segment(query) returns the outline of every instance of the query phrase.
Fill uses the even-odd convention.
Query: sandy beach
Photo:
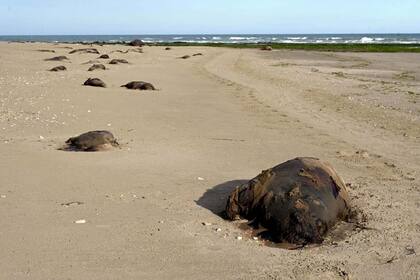
[[[0,279],[78,279],[213,279],[419,279],[420,272],[420,53],[344,53],[307,51],[240,49],[200,47],[143,47],[143,52],[112,52],[136,48],[118,45],[92,46],[112,58],[127,59],[128,64],[109,65],[110,59],[98,59],[98,54],[69,54],[70,50],[88,47],[74,44],[20,43],[0,42],[0,226]],[[328,239],[321,245],[292,251],[269,246],[260,240],[255,240],[235,222],[226,221],[218,215],[225,207],[227,197],[234,187],[254,177],[263,170],[298,156],[317,157],[332,164],[348,185],[351,202],[366,217],[366,227],[352,230],[337,239]],[[68,138],[92,130],[110,130],[121,144],[120,148],[98,153],[67,152],[58,150]],[[128,90],[119,86],[135,80],[151,82],[158,91]],[[107,85],[106,89],[82,86],[88,77],[102,79]],[[92,59],[104,64],[108,70],[87,71]],[[69,61],[44,61],[50,57],[66,55]],[[52,72],[47,70],[63,64],[68,71]],[[188,59],[178,59],[185,55],[193,56]]]

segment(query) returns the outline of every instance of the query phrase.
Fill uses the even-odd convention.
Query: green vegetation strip
[[[308,43],[304,44],[272,43],[268,44],[256,43],[245,43],[241,44],[231,43],[197,43],[175,42],[173,43],[165,43],[153,44],[151,45],[164,46],[201,46],[218,47],[241,48],[260,48],[268,45],[275,49],[302,50],[322,51],[339,52],[407,52],[420,53],[420,44],[314,44]]]

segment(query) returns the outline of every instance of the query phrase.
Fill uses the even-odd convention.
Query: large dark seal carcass
[[[45,61],[60,61],[67,60],[69,59],[65,56],[55,56],[57,57],[48,58],[50,59],[45,59]]]
[[[85,133],[78,136],[70,138],[65,142],[67,146],[65,148],[66,150],[81,151],[98,151],[105,150],[110,148],[120,146],[112,133],[108,131],[91,131],[86,133]]]
[[[88,71],[101,70],[106,70],[106,67],[102,64],[93,64],[88,70]]]
[[[127,60],[123,59],[113,59],[108,63],[111,64],[121,64],[119,63],[127,64],[128,62]]]
[[[155,90],[155,88],[151,83],[140,81],[134,81],[132,82],[131,82],[121,86],[122,87],[126,87],[127,89],[142,90]]]
[[[62,66],[57,66],[50,69],[49,71],[55,72],[62,71],[66,71],[67,69],[66,67],[61,65]]]
[[[89,79],[84,82],[85,87],[86,86],[101,87],[106,87],[106,85],[103,81],[98,78],[87,78]]]
[[[130,46],[134,46],[141,47],[145,45],[146,44],[142,41],[138,39],[137,39],[135,40],[134,40],[130,42],[129,43]]]
[[[276,242],[287,242],[300,245],[312,243],[321,243],[325,234],[338,220],[346,220],[350,214],[349,199],[345,184],[330,165],[315,158],[296,158],[264,171],[260,175],[234,190],[228,199],[226,210],[227,217],[233,220],[240,217],[253,221],[253,225],[259,225],[267,229],[271,238]]]

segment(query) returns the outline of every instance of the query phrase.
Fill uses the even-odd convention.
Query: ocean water
[[[0,36],[0,41],[25,41],[48,42],[92,42],[96,41],[113,43],[114,42],[128,42],[135,39],[140,39],[148,43],[168,43],[176,42],[199,43],[266,43],[270,42],[285,43],[327,43],[336,44],[341,43],[348,44],[352,43],[377,44],[395,43],[400,44],[420,44],[420,33],[416,34],[267,34],[263,35],[259,34],[229,34],[219,35],[215,34],[211,35],[207,34],[191,35],[46,35],[16,36]]]

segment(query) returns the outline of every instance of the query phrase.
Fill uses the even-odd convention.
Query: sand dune
[[[126,59],[130,64],[107,65],[108,70],[93,73],[107,84],[107,89],[81,86],[92,74],[84,62],[97,59],[98,55],[88,53],[68,54],[67,45],[0,43],[0,211],[2,215],[0,222],[0,279],[380,279],[417,279],[420,269],[420,201],[420,54],[323,53],[319,52],[246,50],[198,47],[174,47],[169,52],[163,47],[143,47],[143,52],[117,53],[118,46],[94,46],[102,54],[110,54],[110,59]],[[297,156],[314,156],[331,163],[348,184],[352,203],[365,214],[367,227],[345,233],[338,239],[327,239],[323,245],[291,251],[269,246],[252,238],[235,223],[225,221],[217,215],[225,206],[227,194],[237,185],[255,176],[261,171]],[[89,153],[64,152],[59,149],[68,138],[92,130],[110,130],[118,140],[120,148],[105,152]],[[131,81],[148,81],[157,87],[159,91],[132,91],[119,87]],[[55,50],[54,56],[67,55],[66,72],[47,71],[64,62],[44,61],[52,55],[39,49]],[[189,54],[189,60],[176,59]]]

